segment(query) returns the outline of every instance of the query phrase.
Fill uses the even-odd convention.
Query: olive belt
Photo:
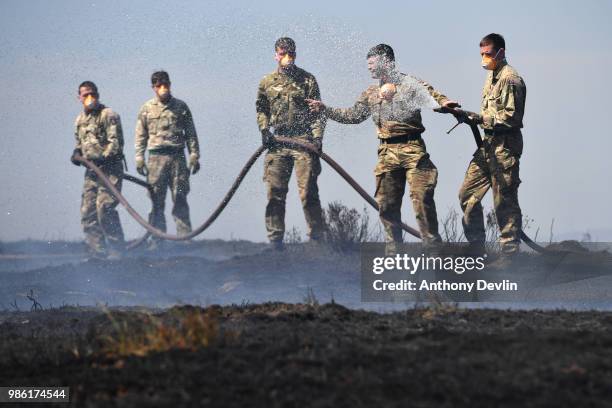
[[[517,128],[508,128],[506,129],[484,129],[484,134],[487,136],[506,135],[506,134],[515,133],[521,130]]]
[[[417,134],[405,135],[395,136],[386,138],[382,139],[384,138],[379,139],[380,144],[399,144],[406,143],[410,141],[414,141],[419,140],[421,139],[421,135],[422,134],[418,133]]]
[[[274,129],[274,136],[292,137],[309,136],[311,133],[311,128],[309,127],[307,128],[282,128]]]
[[[177,147],[179,146],[167,146],[163,147],[154,149],[148,151],[150,155],[180,155],[184,154],[184,148],[183,146]]]

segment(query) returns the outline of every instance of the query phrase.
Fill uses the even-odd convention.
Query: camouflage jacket
[[[422,123],[420,107],[428,105],[429,95],[440,105],[446,102],[448,98],[436,90],[429,84],[412,76],[400,73],[395,73],[390,82],[396,85],[396,92],[391,100],[383,100],[379,94],[383,81],[369,87],[360,95],[354,106],[345,109],[328,107],[325,111],[328,118],[341,123],[350,124],[361,123],[371,116],[377,127],[378,137],[382,139],[397,136],[422,133],[425,129]]]
[[[141,108],[137,118],[135,142],[136,158],[144,158],[145,149],[151,151],[166,148],[184,148],[185,143],[190,154],[200,157],[199,144],[191,113],[186,103],[176,98],[172,97],[167,103],[163,103],[156,98],[147,101]]]
[[[90,113],[82,112],[77,116],[75,123],[75,128],[76,148],[81,150],[83,157],[92,160],[99,160],[121,158],[123,154],[123,146],[124,142],[122,129],[119,115],[101,104]]]
[[[320,100],[320,91],[316,80],[314,76],[301,68],[295,67],[293,74],[287,74],[275,71],[263,78],[259,85],[256,102],[257,121],[260,131],[267,130],[273,126],[275,134],[287,136],[300,136],[305,135],[322,139],[325,126],[325,119],[319,114],[312,113],[304,99],[313,99]]]
[[[506,63],[493,71],[489,72],[482,91],[481,113],[482,127],[485,129],[505,129],[512,128],[519,129],[523,127],[522,123],[524,112],[526,96],[526,87],[524,82],[515,69]]]

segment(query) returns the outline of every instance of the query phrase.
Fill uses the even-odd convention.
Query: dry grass
[[[328,203],[328,207],[324,212],[325,219],[327,226],[327,239],[332,249],[341,252],[345,252],[353,250],[358,247],[360,243],[367,242],[378,242],[382,240],[382,230],[374,231],[370,225],[370,216],[365,206],[361,212],[353,208],[350,208],[337,201]]]
[[[427,294],[427,307],[415,307],[415,314],[424,320],[433,320],[456,312],[460,310],[458,304],[455,302],[450,302],[438,293],[434,291]]]
[[[159,318],[152,315],[146,315],[137,322],[130,323],[126,320],[119,320],[110,312],[106,313],[114,329],[114,334],[102,336],[102,353],[108,356],[127,356],[131,355],[144,356],[152,352],[161,352],[173,349],[183,349],[192,350],[213,345],[220,339],[220,333],[218,315],[214,309],[201,310],[195,309],[178,313],[176,322],[164,322]]]

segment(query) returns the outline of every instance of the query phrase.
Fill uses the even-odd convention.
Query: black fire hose
[[[149,223],[135,210],[121,193],[111,182],[101,169],[92,162],[79,155],[75,156],[75,160],[81,163],[96,174],[100,180],[138,223],[148,231],[146,235],[128,244],[128,249],[134,248],[141,244],[148,238],[149,234],[162,239],[177,241],[184,241],[195,237],[208,228],[218,217],[230,201],[254,163],[265,150],[266,146],[260,146],[251,156],[245,164],[229,190],[220,203],[205,222],[189,234],[178,236],[160,230]],[[275,141],[281,145],[299,148],[317,155],[327,163],[356,190],[359,195],[378,211],[378,205],[375,199],[368,194],[342,167],[329,156],[307,142],[284,137],[275,137]],[[124,179],[145,187],[151,191],[151,186],[144,181],[128,174],[124,174]],[[401,228],[417,238],[421,238],[419,231],[402,222]]]
[[[145,187],[148,191],[152,198],[153,189],[151,185],[145,181],[134,176],[124,173],[123,176],[123,180],[129,181],[135,184]],[[126,248],[130,250],[137,248],[145,242],[149,238],[150,234],[148,231],[142,237],[138,238],[127,243]]]
[[[379,206],[375,199],[366,192],[335,160],[333,160],[330,156],[314,147],[312,144],[298,140],[284,137],[275,137],[276,140],[284,145],[301,148],[317,155],[329,165],[369,204],[377,211],[379,211]],[[420,239],[421,236],[419,231],[403,222],[401,224],[401,228],[413,236]]]
[[[100,168],[90,161],[78,155],[73,158],[83,164],[97,175],[99,179],[110,191],[136,221],[152,235],[163,239],[175,241],[184,241],[193,238],[201,233],[213,223],[227,205],[235,193],[244,178],[256,160],[263,152],[266,149],[261,145],[249,159],[236,179],[226,195],[218,206],[204,223],[188,234],[179,236],[167,233],[155,227],[149,223],[131,206],[127,200],[115,186],[110,181]],[[146,182],[129,175],[124,175],[124,178],[141,185]],[[138,240],[143,240],[144,237]]]
[[[484,144],[479,130],[477,124],[470,120],[461,120],[455,110],[451,108],[437,108],[433,110],[439,113],[450,113],[454,115],[459,121],[459,123],[463,122],[469,125],[473,135],[476,144],[479,149],[483,148]],[[550,252],[551,251],[539,245],[526,235],[526,233],[521,229],[520,233],[520,237],[524,243],[528,246],[533,250],[540,253]],[[500,178],[496,172],[492,172],[492,177],[496,177],[496,181],[503,186],[505,185],[505,181]]]

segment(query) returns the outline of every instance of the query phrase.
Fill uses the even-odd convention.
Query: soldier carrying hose
[[[459,194],[459,198],[463,214],[463,226],[465,235],[475,251],[484,252],[485,230],[481,201],[488,189],[492,187],[495,213],[501,234],[500,241],[503,256],[501,262],[518,252],[519,248],[522,223],[522,215],[518,200],[518,188],[521,181],[519,177],[519,163],[523,148],[522,132],[526,93],[525,83],[516,70],[507,63],[505,55],[505,40],[501,35],[493,33],[484,37],[480,42],[480,53],[482,57],[482,67],[489,71],[483,88],[480,113],[476,113],[457,109],[452,110],[460,121],[469,121],[479,124],[484,130],[484,137],[482,145],[475,153],[468,167]]]
[[[267,185],[268,202],[266,207],[265,220],[269,240],[275,250],[282,250],[285,227],[285,207],[289,181],[293,168],[295,168],[299,193],[308,227],[308,234],[311,241],[317,242],[323,238],[326,230],[318,192],[317,179],[321,171],[320,158],[312,153],[275,143],[274,136],[288,137],[311,143],[321,149],[325,125],[325,121],[321,114],[310,112],[306,99],[320,100],[320,94],[317,82],[313,75],[295,65],[296,51],[295,42],[290,38],[284,37],[277,40],[275,44],[275,58],[278,64],[276,69],[262,79],[259,85],[256,102],[257,121],[262,137],[263,144],[269,148],[264,160],[264,180]]]
[[[71,158],[72,163],[78,166],[82,163],[75,159],[80,156],[91,161],[99,167],[117,189],[121,189],[123,173],[123,136],[120,117],[109,108],[99,102],[99,93],[96,85],[90,81],[83,81],[78,88],[78,96],[83,106],[83,110],[77,117],[75,124],[76,147]],[[92,170],[86,169],[82,196],[81,213],[81,221],[89,253],[92,258],[103,259],[118,259],[124,247],[124,236],[116,206],[119,202],[115,197],[103,184]]]
[[[388,44],[378,44],[367,53],[367,65],[372,77],[379,82],[367,88],[352,107],[346,109],[332,108],[317,100],[309,100],[310,108],[316,112],[323,112],[327,118],[346,124],[359,124],[371,116],[375,123],[380,144],[378,150],[378,162],[375,169],[376,181],[376,199],[379,205],[379,212],[386,230],[387,250],[390,254],[397,251],[397,244],[402,242],[401,215],[401,205],[406,183],[408,183],[412,202],[422,239],[425,244],[434,244],[440,241],[434,195],[438,174],[437,168],[430,159],[421,135],[426,130],[422,123],[420,108],[428,105],[432,97],[441,107],[452,108],[459,106],[457,102],[450,100],[427,83],[397,71],[395,67],[395,58],[393,50]]]

